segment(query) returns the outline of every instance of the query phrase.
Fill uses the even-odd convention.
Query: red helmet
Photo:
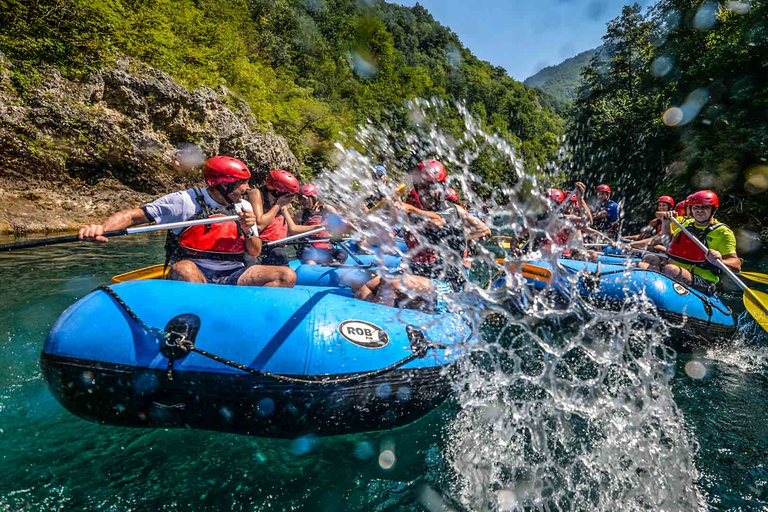
[[[689,196],[691,200],[687,201],[688,205],[703,205],[712,206],[715,208],[719,208],[719,199],[716,193],[710,190],[703,190],[695,193]]]
[[[246,165],[241,160],[226,156],[214,156],[205,162],[202,169],[205,180],[208,186],[213,187],[223,183],[233,183],[237,181],[250,179],[251,175]]]
[[[412,171],[413,181],[418,184],[423,183],[430,183],[445,182],[447,179],[447,171],[442,163],[433,159],[429,159],[419,163],[416,168]]]
[[[547,195],[551,200],[558,203],[562,203],[565,199],[565,195],[564,192],[558,189],[553,188],[548,190]]]
[[[674,209],[675,213],[679,216],[685,216],[686,212],[687,200],[683,200],[676,205]]]
[[[671,196],[665,195],[658,198],[657,203],[664,203],[668,204],[670,208],[674,208],[675,204],[674,200]]]
[[[294,194],[299,193],[300,187],[298,179],[294,175],[287,171],[283,170],[271,170],[266,181],[266,187],[267,189],[283,193]]]
[[[457,191],[453,188],[448,188],[445,193],[445,198],[450,201],[457,203],[459,202],[459,197]]]
[[[610,196],[611,192],[611,189],[609,185],[605,184],[602,184],[596,187],[596,189],[597,192],[605,192],[609,194]]]
[[[299,191],[301,195],[305,196],[314,197],[318,197],[318,188],[313,184],[309,183],[301,186]]]

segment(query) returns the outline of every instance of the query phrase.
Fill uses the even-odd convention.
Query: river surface
[[[112,511],[145,510],[442,510],[467,508],[452,499],[457,468],[446,461],[452,439],[451,424],[463,405],[454,400],[416,423],[392,432],[318,439],[272,440],[193,430],[148,430],[95,425],[75,417],[60,406],[48,392],[39,367],[40,348],[51,325],[69,305],[116,274],[163,261],[162,234],[117,238],[104,245],[71,244],[0,255],[0,510],[89,510]],[[768,353],[765,337],[755,333],[739,338],[732,347],[697,356],[707,370],[704,378],[690,378],[684,368],[692,355],[678,353],[671,388],[693,448],[693,461],[698,472],[696,484],[705,503],[689,505],[691,510],[704,507],[715,510],[768,510]],[[389,470],[379,464],[378,455],[383,448],[396,446],[397,464]],[[768,258],[746,265],[751,270],[768,271]],[[503,500],[486,508],[504,509]],[[730,298],[733,307],[740,307],[737,295]]]

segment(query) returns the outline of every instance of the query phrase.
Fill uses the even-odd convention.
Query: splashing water
[[[480,341],[473,346],[474,357],[466,358],[454,378],[459,411],[447,433],[445,458],[453,473],[450,484],[439,490],[425,487],[419,498],[430,511],[454,502],[471,510],[514,510],[528,508],[552,510],[585,510],[696,509],[706,507],[697,485],[699,476],[693,461],[698,448],[686,431],[683,418],[673,399],[670,382],[675,370],[675,352],[661,344],[668,333],[643,295],[612,314],[581,301],[573,277],[558,276],[543,294],[533,294],[514,267],[497,265],[492,253],[480,247],[471,259],[473,274],[489,274],[483,283],[468,282],[462,292],[450,297],[450,308],[461,312]],[[469,170],[482,151],[490,149],[508,170],[509,184],[494,188],[487,200],[490,222],[502,223],[515,234],[542,232],[540,219],[546,212],[546,200],[536,192],[546,177],[527,174],[514,148],[500,137],[486,133],[463,105],[455,105],[464,122],[461,135],[443,130],[447,104],[434,100],[411,101],[406,129],[370,123],[359,131],[354,149],[338,145],[335,166],[316,181],[326,201],[338,208],[357,230],[354,235],[363,246],[396,253],[392,226],[414,227],[400,210],[388,206],[364,215],[365,196],[386,197],[393,188],[375,179],[372,166],[385,162],[396,179],[422,159],[437,158],[450,169],[449,186],[459,189],[468,209],[482,210],[483,200],[475,191],[481,179]],[[417,235],[419,243],[435,251],[445,261],[460,265],[462,256]],[[394,454],[380,452],[384,464],[394,463]],[[559,222],[550,215],[545,233]]]

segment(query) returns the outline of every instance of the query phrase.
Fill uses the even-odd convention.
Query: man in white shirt
[[[256,218],[249,202],[243,199],[249,188],[248,181],[251,175],[244,163],[234,158],[223,156],[215,156],[204,163],[203,172],[208,187],[204,189],[195,188],[166,195],[140,208],[124,210],[113,214],[101,224],[91,225],[82,228],[79,233],[80,240],[106,242],[105,231],[118,230],[150,222],[161,224],[228,215],[239,214],[239,221],[195,226],[169,231],[166,243],[167,261],[170,265],[169,279],[192,282],[233,285],[291,287],[296,283],[296,273],[288,267],[263,266],[257,265],[246,267],[244,261],[246,251],[250,256],[258,257],[263,247],[256,228]]]

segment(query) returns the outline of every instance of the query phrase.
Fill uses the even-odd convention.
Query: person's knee
[[[665,276],[672,278],[686,278],[686,277],[681,268],[676,265],[668,264],[663,267],[662,272]]]
[[[196,264],[188,260],[184,260],[176,262],[172,265],[169,274],[171,280],[199,282],[205,282],[205,280],[198,268]]]
[[[293,287],[296,283],[297,279],[297,275],[295,271],[288,267],[281,267],[278,277],[278,281],[280,282],[280,286],[285,287]]]

